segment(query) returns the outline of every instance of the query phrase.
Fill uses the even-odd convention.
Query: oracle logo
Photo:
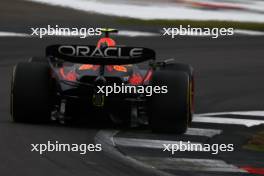
[[[142,57],[143,52],[143,48],[133,48],[125,50],[123,48],[119,47],[108,47],[104,49],[99,48],[95,47],[85,46],[77,46],[67,45],[63,45],[58,48],[58,52],[63,55],[77,57],[92,57],[99,58],[97,57],[104,58],[135,58]]]

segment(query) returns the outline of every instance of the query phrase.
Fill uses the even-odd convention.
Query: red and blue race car
[[[108,36],[112,32],[118,32],[114,29],[101,29],[105,34],[95,46],[87,45],[53,45],[46,47],[46,57],[33,57],[27,62],[21,62],[14,66],[13,70],[11,90],[11,114],[14,122],[24,122],[37,123],[50,121],[52,119],[64,123],[69,122],[74,119],[81,118],[85,118],[90,119],[95,118],[101,114],[108,117],[116,123],[125,124],[131,126],[136,126],[142,124],[148,124],[154,132],[167,132],[181,134],[186,131],[192,120],[193,111],[194,81],[193,70],[191,66],[186,64],[178,63],[171,59],[160,61],[156,60],[154,51],[148,48],[136,47],[118,46],[114,40]]]

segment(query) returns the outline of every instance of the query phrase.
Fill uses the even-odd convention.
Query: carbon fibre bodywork
[[[54,105],[53,118],[61,120],[70,119],[78,117],[86,117],[94,113],[102,113],[115,119],[115,121],[128,121],[135,116],[138,118],[140,114],[144,114],[143,109],[138,107],[143,106],[145,100],[145,96],[141,94],[112,94],[108,96],[96,93],[98,92],[97,86],[110,86],[114,84],[121,85],[148,85],[152,75],[153,69],[150,65],[148,68],[140,68],[137,64],[113,65],[84,64],[68,62],[62,59],[52,56],[48,56],[47,59],[50,67],[54,88]]]

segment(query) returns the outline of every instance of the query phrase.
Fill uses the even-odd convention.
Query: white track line
[[[180,170],[189,171],[196,171],[217,172],[222,172],[243,173],[248,173],[244,170],[240,169],[237,167],[231,164],[229,164],[223,161],[224,160],[205,159],[185,158],[171,158],[151,157],[137,157],[137,159],[138,159],[152,165],[158,169]]]
[[[145,148],[150,148],[161,149],[164,147],[163,144],[178,144],[181,142],[179,141],[160,140],[152,139],[148,139],[130,138],[117,137],[114,139],[116,144],[122,146],[138,147]],[[193,128],[189,128],[185,134],[186,135],[194,136],[198,136],[213,137],[213,136],[221,134],[222,130],[212,129]],[[184,144],[186,144],[189,142],[184,142],[180,141]],[[202,144],[200,143],[192,143],[195,144]]]
[[[117,145],[124,146],[134,147],[147,148],[163,149],[165,147],[162,145],[167,144],[180,144],[180,142],[183,144],[187,144],[188,142],[176,141],[163,140],[149,139],[130,138],[116,137],[114,140],[114,141]],[[201,136],[212,137],[216,135],[221,134],[222,130],[207,129],[193,128],[189,128],[185,134],[185,135],[196,136]],[[200,143],[191,143],[194,144],[202,144]]]
[[[249,127],[255,126],[258,125],[264,124],[264,120],[257,120],[245,119],[229,118],[210,117],[204,116],[197,116],[199,117],[194,117],[193,122],[208,123],[225,124],[239,125],[243,125]]]
[[[131,36],[129,37],[144,36],[162,36],[163,32],[162,30],[160,33],[143,32],[137,31],[122,31],[118,33],[118,35]],[[262,31],[249,30],[241,29],[234,29],[234,35],[241,35],[258,36],[264,36],[264,32]],[[205,33],[202,33],[202,35],[197,34],[193,33],[188,33],[184,36],[197,37],[212,37],[215,35],[205,35]],[[185,31],[181,31],[178,33],[185,33]],[[219,37],[221,37],[220,34]],[[225,37],[227,36],[222,36]]]
[[[117,35],[119,36],[123,36],[136,37],[150,37],[155,36],[159,36],[162,34],[150,32],[134,31],[124,30],[120,30],[122,31],[119,31]]]
[[[20,33],[10,32],[1,32],[0,30],[0,37],[28,37],[29,35],[24,33]]]
[[[137,31],[121,30],[116,35],[120,36],[137,37],[149,37],[158,36],[162,36],[163,33],[157,33],[149,32]],[[239,35],[257,36],[264,36],[264,32],[262,31],[247,30],[241,29],[234,29],[234,36]],[[195,37],[213,37],[213,35],[209,35],[201,34],[203,35],[188,33],[184,36]],[[227,36],[222,36],[225,37]],[[219,37],[221,37],[220,35]]]
[[[114,34],[119,36],[136,37],[146,37],[159,36],[162,34],[150,32],[139,31],[121,30],[117,33],[119,34]],[[34,37],[38,38],[40,36],[35,35],[33,36],[29,34],[22,33],[8,32],[1,32],[0,30],[0,37]],[[56,34],[52,35],[45,35],[41,37],[83,37],[82,35],[78,35],[62,34]],[[86,37],[91,37],[87,35]]]
[[[220,129],[213,129],[197,128],[188,128],[185,134],[183,135],[196,136],[202,136],[211,138],[212,137],[216,135],[218,135],[222,133],[222,130]],[[143,133],[136,133],[138,137],[139,136],[141,135],[144,136],[147,134]],[[162,134],[159,136],[162,137]]]
[[[250,116],[254,116],[263,117],[264,119],[264,111],[235,111],[233,112],[222,112],[210,113],[196,114],[196,116],[209,116],[224,115],[237,115]]]
[[[235,29],[234,32],[236,34],[246,35],[259,36],[263,36],[264,34],[264,32],[260,31],[246,30]]]
[[[113,34],[118,36],[135,37],[149,37],[162,36],[162,33],[158,33],[141,31],[119,30],[118,34]],[[22,33],[8,32],[1,32],[0,30],[0,37],[35,37],[37,38],[40,37],[35,35],[33,36],[29,34]],[[243,30],[236,29],[235,31],[235,35],[237,34],[241,35],[260,36],[264,36],[264,32],[259,31]],[[81,35],[72,35],[68,34],[62,35],[57,34],[49,36],[47,35],[41,36],[44,37],[84,37]],[[185,36],[196,37],[211,37],[213,36],[203,35],[188,34]],[[87,36],[85,37],[89,37],[91,36]]]
[[[115,137],[114,140],[115,144],[120,146],[131,147],[147,148],[158,149],[164,149],[164,145],[172,144],[176,144],[180,145],[181,144],[179,143],[188,145],[188,142],[181,141],[177,141],[161,140],[143,139],[131,138]],[[192,143],[190,144],[202,144],[200,143],[190,142]]]
[[[157,33],[147,32],[141,31],[137,31],[123,30],[119,30],[117,34],[113,34],[119,36],[135,37],[147,37],[158,36],[161,34]],[[66,35],[60,34],[56,34],[52,36],[65,37],[82,37],[80,36],[84,37],[81,35],[76,35],[64,34]],[[45,35],[47,36],[43,36],[46,37],[53,37],[51,36]],[[86,35],[86,37],[90,37],[92,36]]]
[[[199,136],[214,137],[212,136],[218,135],[222,133],[222,130],[215,129],[211,129],[197,128],[188,128],[187,132],[185,133],[186,135]]]

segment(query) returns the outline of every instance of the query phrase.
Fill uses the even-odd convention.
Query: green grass
[[[149,25],[167,27],[176,27],[180,25],[184,26],[182,27],[187,27],[189,24],[191,27],[208,28],[227,28],[244,29],[251,30],[264,31],[264,23],[239,22],[225,21],[205,21],[185,20],[143,20],[130,18],[124,19],[126,18],[123,18],[119,19],[119,22],[123,24],[143,25]]]
[[[256,151],[259,151],[264,152],[264,131],[262,131],[258,133],[251,138],[246,145],[243,146],[244,150],[245,149]]]

